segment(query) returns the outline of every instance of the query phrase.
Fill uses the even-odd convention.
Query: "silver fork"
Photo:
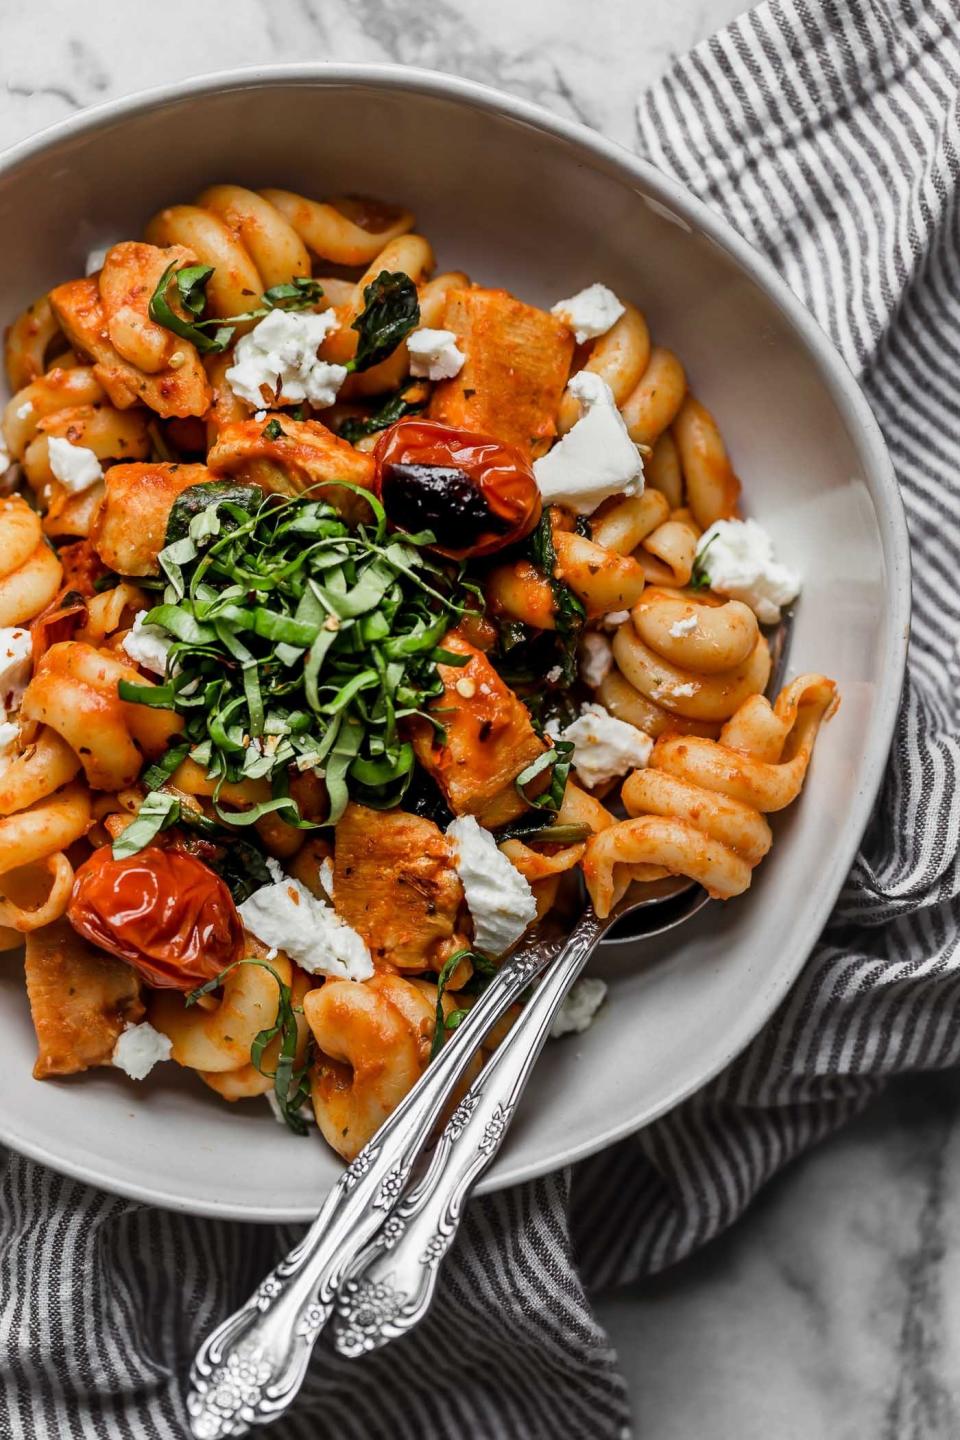
[[[620,918],[670,898],[681,908],[664,923],[644,929],[655,934],[685,921],[707,898],[687,881],[677,879],[624,898],[608,919],[600,920],[589,907],[566,938],[534,937],[506,962],[412,1090],[338,1180],[304,1239],[265,1279],[245,1304],[220,1324],[200,1346],[192,1368],[187,1408],[195,1440],[220,1440],[275,1421],[286,1411],[300,1389],[315,1342],[332,1314],[338,1291],[345,1288],[336,1343],[348,1354],[359,1354],[401,1333],[418,1320],[429,1306],[439,1262],[454,1237],[466,1195],[498,1150],[557,1009],[604,934]],[[406,1187],[481,1040],[547,966],[551,970],[518,1021],[447,1122],[427,1171],[404,1201]],[[392,1248],[404,1259],[405,1291],[375,1269]]]

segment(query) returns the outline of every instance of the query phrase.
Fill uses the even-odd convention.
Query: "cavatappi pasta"
[[[771,624],[798,590],[757,525],[739,520],[740,486],[714,418],[692,392],[681,358],[653,339],[637,305],[598,284],[545,310],[437,264],[411,213],[375,202],[218,184],[149,218],[142,235],[112,244],[90,274],[60,282],[9,326],[2,436],[9,464],[0,513],[0,948],[25,947],[27,988],[38,1040],[37,1078],[112,1064],[141,1079],[157,1059],[172,1058],[229,1102],[264,1095],[294,1131],[311,1115],[334,1150],[352,1158],[406,1093],[505,955],[550,908],[575,903],[577,875],[601,917],[633,886],[681,874],[723,900],[743,893],[774,838],[767,818],[800,794],[819,727],[837,701],[831,680],[804,674],[770,700]]]

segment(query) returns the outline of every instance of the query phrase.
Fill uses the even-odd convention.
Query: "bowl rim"
[[[413,93],[508,118],[568,143],[589,163],[658,201],[719,247],[773,303],[802,344],[839,413],[862,462],[863,476],[875,511],[888,587],[876,697],[865,737],[857,788],[833,845],[836,869],[819,887],[792,965],[780,967],[766,991],[763,1016],[747,1015],[695,1080],[682,1081],[652,1110],[599,1127],[589,1140],[528,1162],[507,1152],[476,1190],[487,1193],[540,1176],[583,1159],[650,1124],[715,1078],[752,1040],[785,997],[808,960],[852,865],[883,777],[897,719],[906,669],[911,607],[911,561],[908,529],[898,482],[878,422],[850,369],[827,335],[771,263],[723,219],[677,181],[625,147],[582,124],[492,86],[426,68],[385,63],[300,61],[217,70],[144,89],[91,106],[0,150],[0,177],[65,141],[174,103],[232,90],[254,90],[282,85],[324,88],[350,86]],[[252,1207],[233,1201],[196,1201],[102,1172],[98,1158],[84,1164],[62,1159],[39,1140],[7,1135],[0,1116],[0,1141],[27,1156],[77,1180],[138,1201],[206,1217],[271,1223],[310,1220],[315,1212],[288,1206]]]

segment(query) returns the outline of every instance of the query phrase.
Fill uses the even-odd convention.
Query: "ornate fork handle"
[[[561,1003],[608,925],[588,910],[510,1032],[490,1058],[446,1124],[426,1173],[411,1186],[372,1242],[361,1251],[339,1289],[335,1303],[335,1345],[341,1353],[353,1357],[382,1346],[416,1325],[429,1308],[441,1263],[457,1233],[466,1200],[480,1176],[493,1161],[512,1120],[518,1102]]]
[[[303,1240],[265,1279],[243,1307],[223,1321],[200,1346],[192,1368],[187,1403],[192,1433],[199,1440],[242,1435],[253,1425],[272,1423],[286,1410],[300,1389],[316,1338],[332,1312],[334,1296],[358,1250],[374,1235],[397,1204],[410,1174],[485,1032],[503,1015],[557,951],[558,945],[535,940],[508,960],[414,1088],[339,1179]]]

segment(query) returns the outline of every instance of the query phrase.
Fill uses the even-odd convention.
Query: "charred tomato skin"
[[[526,537],[535,527],[541,515],[540,492],[528,460],[514,447],[489,436],[429,420],[408,417],[384,432],[375,449],[377,491],[392,524],[409,531],[431,529],[437,537],[434,549],[451,558],[460,559],[491,554]]]

